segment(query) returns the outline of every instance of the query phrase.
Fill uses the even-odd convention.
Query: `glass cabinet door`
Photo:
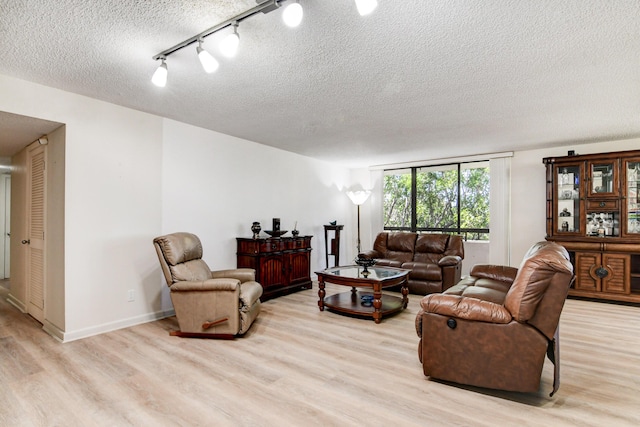
[[[588,195],[589,197],[606,196],[618,196],[616,161],[603,161],[601,162],[589,162],[588,165],[589,176]]]
[[[581,169],[579,165],[571,165],[569,166],[560,166],[556,167],[557,197],[556,211],[554,220],[557,233],[580,233],[580,220],[581,216],[580,207],[580,203]]]
[[[625,184],[624,189],[625,193],[623,211],[623,222],[624,228],[623,233],[627,235],[634,235],[637,237],[640,233],[640,158],[636,159],[629,159],[624,162]]]

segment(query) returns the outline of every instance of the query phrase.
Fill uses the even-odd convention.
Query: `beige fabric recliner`
[[[245,333],[260,313],[260,300],[263,290],[262,286],[255,280],[255,270],[246,268],[215,271],[211,271],[205,261],[201,259],[203,251],[200,239],[192,233],[179,232],[155,238],[153,242],[167,283],[170,288],[172,301],[181,330],[170,333],[175,336],[209,338],[224,338],[229,339]]]

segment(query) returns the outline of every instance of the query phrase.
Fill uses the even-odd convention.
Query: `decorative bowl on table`
[[[370,258],[356,257],[354,261],[357,265],[367,268],[372,266],[376,264],[377,260],[372,258]]]
[[[364,306],[369,307],[373,305],[373,300],[374,298],[372,294],[366,294],[361,296],[361,304]]]
[[[362,273],[365,278],[369,275],[368,267],[370,267],[376,264],[377,260],[372,258],[365,258],[359,256],[355,258],[354,262],[358,265],[362,267],[363,267],[363,269]]]
[[[288,230],[264,230],[265,233],[272,237],[276,238],[280,237],[288,232]]]

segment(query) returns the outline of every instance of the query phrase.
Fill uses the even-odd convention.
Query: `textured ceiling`
[[[150,84],[150,78],[157,65],[150,57],[218,23],[256,5],[254,0],[225,1],[129,0],[5,0],[0,3],[0,73],[145,111],[301,154],[354,167],[634,137],[640,137],[640,2],[636,0],[495,0],[379,0],[379,7],[371,16],[359,17],[353,0],[300,0],[306,14],[301,26],[292,30],[282,25],[280,11],[248,18],[240,26],[241,48],[234,60],[222,59],[216,48],[221,33],[207,38],[204,46],[222,62],[217,74],[203,73],[192,45],[168,57],[169,81],[163,90]]]

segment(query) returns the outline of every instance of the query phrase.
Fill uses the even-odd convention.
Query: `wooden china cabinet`
[[[640,303],[640,150],[630,151],[543,158],[543,162],[546,166],[546,187],[547,209],[546,239],[561,244],[569,251],[575,272],[576,279],[568,294],[582,297]]]
[[[262,301],[300,290],[313,288],[310,273],[310,264],[311,242],[312,236],[298,236],[296,237],[264,238],[237,238],[237,268],[252,268],[256,270],[256,279],[263,287]]]

